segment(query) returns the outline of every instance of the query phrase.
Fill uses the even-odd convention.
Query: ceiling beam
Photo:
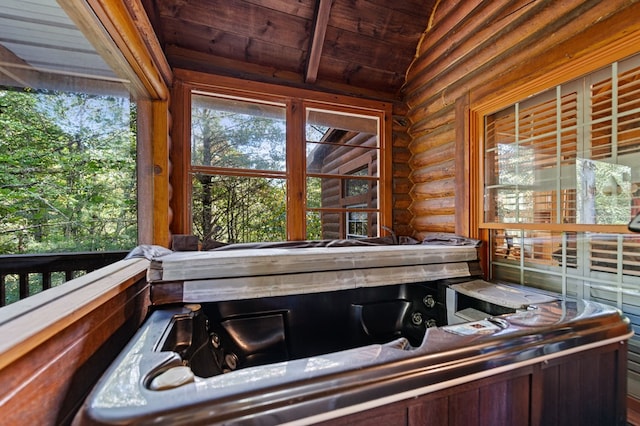
[[[37,81],[37,72],[35,72],[36,78],[34,79],[33,73],[27,72],[23,69],[14,67],[11,65],[29,65],[1,44],[0,46],[0,84],[11,87],[17,85],[19,87],[33,87],[33,84],[29,82]],[[8,77],[10,81],[5,81],[4,76]]]
[[[312,31],[311,44],[309,51],[305,76],[305,82],[311,84],[316,82],[323,46],[333,0],[317,0],[315,14]]]

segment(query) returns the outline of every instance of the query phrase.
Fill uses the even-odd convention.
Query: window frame
[[[392,209],[391,134],[392,104],[379,101],[313,91],[308,89],[288,87],[230,77],[215,76],[193,71],[178,69],[174,71],[175,81],[172,93],[172,113],[173,117],[171,159],[173,170],[171,181],[174,193],[171,202],[173,217],[171,229],[172,234],[188,234],[192,233],[191,196],[192,190],[189,175],[195,170],[191,164],[190,142],[191,138],[191,94],[195,92],[242,98],[286,105],[286,140],[287,147],[286,160],[287,198],[286,202],[287,218],[287,240],[306,240],[306,134],[303,114],[306,108],[320,108],[340,112],[371,116],[378,119],[379,148],[380,156],[379,163],[378,190],[379,230],[381,237],[392,224]],[[261,176],[252,172],[250,176]]]
[[[345,239],[354,239],[365,238],[369,237],[369,231],[371,224],[369,219],[369,215],[367,214],[367,219],[363,221],[357,220],[352,219],[351,215],[355,213],[367,213],[358,210],[367,205],[359,204],[349,205],[349,208],[353,209],[344,213],[344,223],[345,221],[344,229]],[[350,223],[362,223],[367,229],[367,234],[358,234],[350,233]]]
[[[374,225],[373,219],[371,215],[372,193],[372,180],[367,179],[368,191],[361,194],[349,195],[348,186],[351,179],[347,178],[342,183],[339,188],[340,196],[340,207],[346,209],[340,220],[341,235],[346,239],[355,238],[364,238],[371,237],[370,232]],[[340,168],[339,173],[345,175],[353,175],[362,170],[366,171],[366,176],[371,176],[373,163],[371,155],[367,155],[346,163]],[[367,218],[365,222],[367,229],[367,235],[351,234],[349,231],[349,224],[352,222],[351,217],[351,213],[362,213],[366,213]]]
[[[605,67],[543,91],[485,116],[484,128],[486,141],[483,164],[487,173],[483,174],[485,197],[484,224],[497,224],[518,226],[527,223],[535,225],[536,229],[562,223],[563,230],[585,228],[590,231],[597,227],[598,231],[625,232],[629,218],[619,216],[607,226],[597,222],[606,221],[606,215],[595,217],[596,201],[592,199],[594,212],[584,210],[585,200],[577,194],[584,193],[584,184],[596,185],[594,173],[603,166],[610,172],[616,166],[618,177],[612,182],[620,190],[626,179],[619,173],[630,173],[639,151],[637,125],[638,101],[630,102],[637,90],[640,71],[640,55],[633,55]],[[584,162],[591,164],[592,183],[565,173],[571,168],[579,169]],[[506,218],[496,205],[509,206],[517,217]],[[598,194],[612,195],[601,188],[602,181],[598,181]],[[517,177],[523,176],[533,177],[533,173],[537,176],[532,183]],[[618,127],[618,122],[626,123],[626,130]],[[626,134],[625,140],[618,142],[619,134]],[[566,187],[563,181],[574,183],[575,187]],[[527,197],[527,185],[532,185],[531,194]],[[552,182],[544,187],[539,187],[546,182]],[[501,193],[503,203],[498,202]]]

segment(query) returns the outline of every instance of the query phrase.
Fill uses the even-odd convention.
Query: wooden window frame
[[[306,240],[306,139],[303,112],[307,107],[328,109],[332,111],[363,114],[378,118],[380,146],[379,173],[379,190],[380,234],[384,235],[392,225],[392,140],[391,136],[392,104],[373,100],[357,98],[259,82],[213,75],[179,69],[174,71],[175,82],[173,87],[171,109],[173,117],[171,159],[173,171],[171,176],[173,192],[171,203],[173,218],[171,229],[172,234],[190,234],[192,227],[191,204],[191,182],[189,175],[192,170],[190,150],[191,130],[191,93],[195,91],[218,94],[285,104],[287,112],[287,172],[287,240]]]
[[[344,208],[349,205],[360,204],[364,204],[368,206],[371,204],[372,198],[371,189],[366,193],[355,195],[348,195],[347,187],[351,178],[345,178],[341,184],[339,189],[340,193],[340,206]],[[342,175],[351,175],[361,170],[367,170],[367,176],[371,176],[371,156],[362,157],[363,158],[347,163],[347,165],[340,168],[339,173]],[[371,187],[371,181],[369,181],[369,187]]]
[[[367,220],[363,223],[366,223],[367,229],[367,235],[357,234],[349,234],[349,225],[352,221],[350,219],[350,215],[353,213],[364,213],[358,210],[357,206],[357,205],[349,205],[352,209],[345,212],[341,217],[342,217],[341,221],[344,221],[344,239],[350,239],[365,238],[369,236],[369,231],[372,225],[368,213],[367,216]],[[352,222],[357,222],[356,220]]]

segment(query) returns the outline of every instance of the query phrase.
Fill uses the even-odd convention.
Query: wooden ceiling
[[[144,6],[169,62],[172,67],[335,92],[389,99],[397,98],[405,79],[405,73],[413,58],[422,35],[426,29],[436,0],[143,0]]]

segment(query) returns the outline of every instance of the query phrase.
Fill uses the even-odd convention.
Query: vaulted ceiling
[[[395,98],[404,82],[406,71],[414,56],[420,39],[428,24],[436,0],[142,0],[145,8],[170,65],[174,67],[296,86],[385,98]]]

